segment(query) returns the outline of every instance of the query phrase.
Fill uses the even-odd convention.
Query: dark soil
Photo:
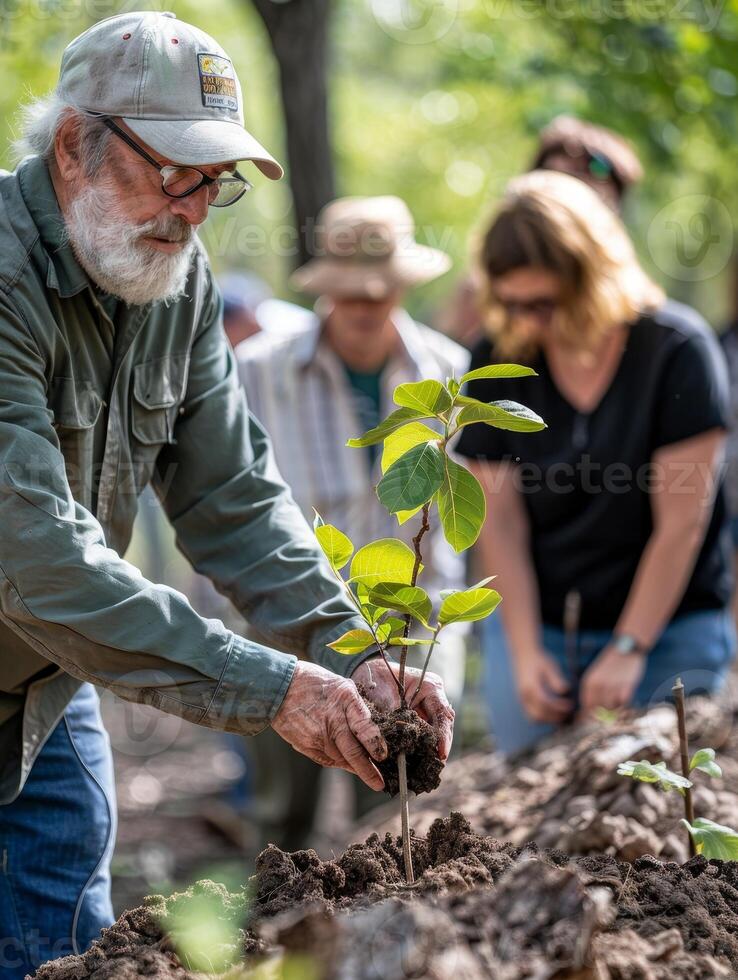
[[[553,980],[698,980],[738,976],[738,866],[696,858],[682,866],[645,857],[628,864],[603,855],[573,859],[561,852],[525,849],[475,835],[464,817],[456,813],[434,822],[426,838],[412,837],[417,880],[415,886],[404,885],[400,839],[374,834],[333,861],[321,861],[313,850],[286,854],[270,846],[258,858],[256,874],[241,894],[229,895],[223,887],[204,883],[173,899],[148,898],[145,906],[123,915],[83,957],[68,957],[40,968],[35,980],[194,979],[172,950],[166,924],[176,920],[173,910],[208,889],[217,901],[219,918],[236,918],[245,927],[238,956],[253,964],[269,950],[310,958],[315,980],[405,980],[409,977],[467,980],[493,977],[497,980]],[[245,966],[227,976],[247,979],[252,972]]]
[[[386,792],[393,797],[399,793],[397,758],[401,752],[405,751],[407,762],[408,789],[415,794],[430,793],[440,785],[443,764],[438,757],[438,740],[434,729],[412,709],[396,709],[390,712],[380,712],[370,704],[372,718],[380,729],[387,743],[389,751],[387,759],[377,765],[384,779]]]

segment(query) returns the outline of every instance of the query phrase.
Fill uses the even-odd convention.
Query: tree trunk
[[[285,118],[287,161],[298,235],[298,251],[295,264],[306,262],[312,253],[315,219],[319,210],[335,196],[334,176],[328,122],[326,66],[327,58],[327,30],[331,0],[252,0],[267,29],[279,68],[281,93]]]

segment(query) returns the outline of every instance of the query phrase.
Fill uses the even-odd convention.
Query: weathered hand
[[[406,668],[405,683],[408,701],[420,716],[434,728],[438,736],[438,756],[445,763],[451,749],[455,714],[446,696],[442,680],[438,675],[427,671],[419,692],[415,697],[421,671],[413,668]],[[378,656],[364,661],[357,667],[351,679],[362,686],[368,699],[380,709],[390,710],[399,706],[399,695],[397,686],[387,670],[387,665]],[[392,663],[391,668],[395,676],[399,675],[399,665]]]
[[[584,717],[589,716],[596,708],[617,709],[629,705],[645,670],[646,657],[638,652],[623,654],[617,650],[605,648],[583,675],[580,688],[580,714]]]
[[[271,724],[273,729],[295,749],[323,766],[341,768],[358,775],[371,789],[382,790],[385,782],[371,759],[382,761],[387,755],[387,746],[378,728],[371,720],[369,709],[358,693],[354,681],[344,678],[316,665],[299,661],[286,695]]]
[[[523,657],[516,657],[514,666],[519,696],[526,714],[534,721],[561,724],[573,710],[573,701],[565,696],[569,691],[569,685],[553,658],[546,651],[535,651]]]

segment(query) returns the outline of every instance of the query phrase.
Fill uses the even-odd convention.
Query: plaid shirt
[[[347,533],[357,548],[380,537],[400,537],[408,543],[419,527],[419,515],[400,527],[380,503],[374,489],[381,476],[379,453],[372,466],[370,452],[346,447],[346,440],[363,432],[356,399],[343,364],[322,337],[322,323],[314,315],[303,331],[283,337],[264,333],[245,340],[235,351],[249,407],[270,434],[278,466],[303,513],[312,521],[314,507],[326,521]],[[416,322],[401,308],[392,314],[399,342],[381,377],[381,418],[396,408],[391,398],[397,384],[433,378],[443,381],[454,374],[457,378],[468,368],[469,352],[439,333]],[[441,589],[464,587],[466,562],[446,542],[438,525],[424,540],[422,585],[436,599]],[[463,629],[446,628],[433,661],[435,669],[443,675],[451,698],[460,696],[463,683]]]

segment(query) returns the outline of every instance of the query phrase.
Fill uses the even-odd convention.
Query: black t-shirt
[[[725,362],[716,337],[694,310],[670,301],[657,313],[645,316],[632,326],[615,378],[597,407],[589,414],[578,412],[557,389],[542,353],[530,362],[540,376],[509,380],[482,380],[469,383],[469,395],[484,401],[508,399],[525,404],[542,416],[549,428],[536,433],[519,433],[477,424],[463,428],[457,451],[467,457],[518,463],[517,477],[530,521],[532,557],[539,585],[543,622],[561,627],[566,592],[576,587],[582,595],[581,628],[608,629],[615,627],[652,528],[649,486],[654,486],[659,474],[650,466],[655,450],[717,427],[728,428],[729,400]],[[675,616],[694,610],[724,607],[732,594],[732,560],[723,489],[721,484],[695,569]],[[502,360],[496,357],[487,339],[473,350],[472,369]]]

